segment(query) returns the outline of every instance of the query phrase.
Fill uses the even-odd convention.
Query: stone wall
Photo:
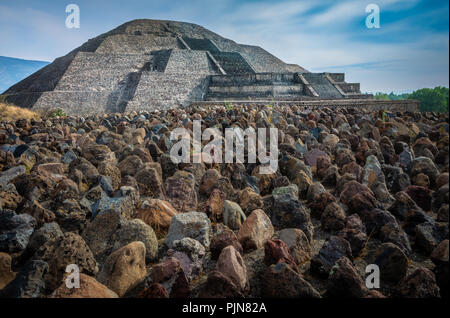
[[[383,110],[403,112],[418,112],[419,110],[420,102],[416,100],[402,100],[392,101],[378,100],[356,99],[308,99],[306,98],[302,100],[292,101],[279,101],[275,100],[276,104],[281,106],[298,105],[308,107],[328,107],[332,108],[337,107],[356,107],[371,110]],[[253,104],[269,104],[274,102],[273,100],[243,101],[236,101],[230,100],[229,102],[236,104],[252,105]],[[200,105],[223,105],[223,102],[215,101],[205,101],[203,102],[193,102],[191,106]]]
[[[187,106],[193,101],[201,101],[206,93],[209,82],[209,77],[204,74],[163,73],[155,72],[143,72],[133,98],[126,107],[126,111],[139,110],[149,110],[157,108],[164,108],[183,107]]]
[[[217,74],[215,65],[212,62],[208,57],[205,51],[174,50],[173,50],[172,51],[165,70],[165,73],[182,73],[205,74]]]
[[[150,35],[139,35],[139,36],[127,34],[118,34],[107,37],[94,52],[104,54],[108,54],[112,52],[117,53],[123,53],[130,54],[128,53],[143,54],[148,53],[151,51],[174,49],[181,49],[182,47],[176,37],[157,37]]]

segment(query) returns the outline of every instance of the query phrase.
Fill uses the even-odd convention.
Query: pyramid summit
[[[288,101],[315,99],[355,99],[372,97],[360,93],[359,83],[345,83],[344,73],[312,73],[298,65],[285,63],[262,48],[257,46],[239,44],[195,24],[172,21],[142,19],[128,22],[89,41],[8,89],[4,94],[4,99],[8,102],[24,107],[36,109],[61,108],[69,114],[78,114],[123,112],[187,106],[194,102],[207,101],[273,100]]]

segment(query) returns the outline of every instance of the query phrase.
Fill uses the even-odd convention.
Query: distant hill
[[[40,61],[26,60],[8,57],[0,56],[0,94],[7,90],[11,86],[27,77],[43,67],[49,64],[49,62]]]

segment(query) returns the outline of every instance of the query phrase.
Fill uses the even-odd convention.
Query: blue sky
[[[311,71],[346,72],[347,81],[361,82],[361,90],[369,92],[382,91],[408,92],[422,87],[449,86],[449,0],[341,0],[292,0],[274,1],[242,0],[129,0],[125,1],[105,0],[67,0],[50,1],[0,0],[0,55],[20,58],[51,61],[55,58],[66,54],[86,41],[132,19],[145,18],[175,20],[199,24],[223,36],[245,44],[259,45],[286,62],[298,64]],[[65,6],[71,3],[78,4],[81,12],[81,29],[67,29],[65,25]],[[366,6],[372,3],[380,6],[381,29],[369,29],[365,27]]]

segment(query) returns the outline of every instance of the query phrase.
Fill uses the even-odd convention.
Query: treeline
[[[412,93],[408,94],[396,94],[392,92],[388,94],[379,92],[374,95],[374,99],[385,100],[415,99],[420,101],[420,110],[426,112],[424,111],[441,112],[448,112],[449,108],[449,88],[439,86],[432,89],[430,88],[425,88],[417,90]]]

